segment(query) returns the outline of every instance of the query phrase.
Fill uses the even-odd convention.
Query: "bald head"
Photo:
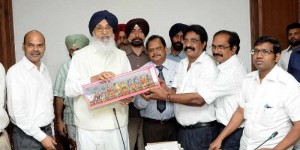
[[[29,35],[33,33],[40,34],[40,37],[41,35],[45,44],[45,37],[44,36],[40,31],[36,30],[32,30],[28,32],[27,32],[24,37],[23,44],[24,45],[26,43],[28,36]]]

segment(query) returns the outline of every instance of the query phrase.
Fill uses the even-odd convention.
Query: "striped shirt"
[[[218,70],[218,74],[216,79],[210,84],[209,85],[199,89],[198,92],[204,99],[207,104],[210,104],[215,101],[216,113],[217,121],[222,124],[226,126],[236,109],[237,109],[241,91],[242,87],[242,82],[246,75],[246,69],[242,62],[240,60],[236,55],[234,55],[226,61],[222,63],[217,66]]]
[[[74,111],[73,100],[71,97],[67,97],[65,94],[65,84],[68,72],[70,65],[71,60],[70,60],[66,62],[66,63],[62,65],[56,78],[56,81],[54,87],[54,96],[60,97],[64,99],[64,106],[65,106],[63,114],[64,118],[63,119],[64,123],[68,125],[75,125],[74,120]]]

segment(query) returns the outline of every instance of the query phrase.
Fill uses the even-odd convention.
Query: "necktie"
[[[160,113],[162,113],[166,108],[166,101],[163,101],[157,100],[157,108]],[[156,67],[159,71],[158,77],[163,80],[165,80],[163,74],[163,72],[162,71],[164,66],[162,65],[158,65],[160,66],[156,66]]]

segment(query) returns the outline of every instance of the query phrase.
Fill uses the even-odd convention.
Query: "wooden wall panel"
[[[15,54],[14,41],[13,22],[12,5],[12,1],[10,0],[0,0],[0,45],[0,62],[2,63],[6,70],[15,63]]]
[[[280,42],[283,50],[284,49],[288,47],[288,46],[286,30],[286,26],[291,23],[296,22],[300,22],[300,0],[250,0],[251,22],[251,33],[252,47],[254,42],[254,40],[263,35],[268,35],[277,38]],[[252,65],[252,69],[254,70],[254,68]]]

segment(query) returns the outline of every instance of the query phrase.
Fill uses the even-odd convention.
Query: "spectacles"
[[[273,50],[261,49],[263,50],[253,49],[251,51],[251,55],[258,55],[258,53],[260,53],[264,56],[270,55],[268,54],[275,52]]]
[[[189,42],[193,45],[195,45],[201,40],[194,39],[188,40],[190,39],[184,39],[183,42],[183,44],[188,44]]]
[[[228,48],[230,48],[230,46],[226,46],[228,47],[222,45],[214,46],[216,45],[212,45],[210,46],[211,50],[213,50],[214,51],[218,49],[218,50],[222,50],[222,51]]]
[[[155,51],[160,51],[164,48],[160,46],[155,48],[149,49],[148,50],[149,53],[153,53]]]
[[[112,31],[112,27],[108,25],[105,27],[101,26],[97,26],[96,25],[95,30],[99,32],[103,32],[105,30],[107,32]]]

